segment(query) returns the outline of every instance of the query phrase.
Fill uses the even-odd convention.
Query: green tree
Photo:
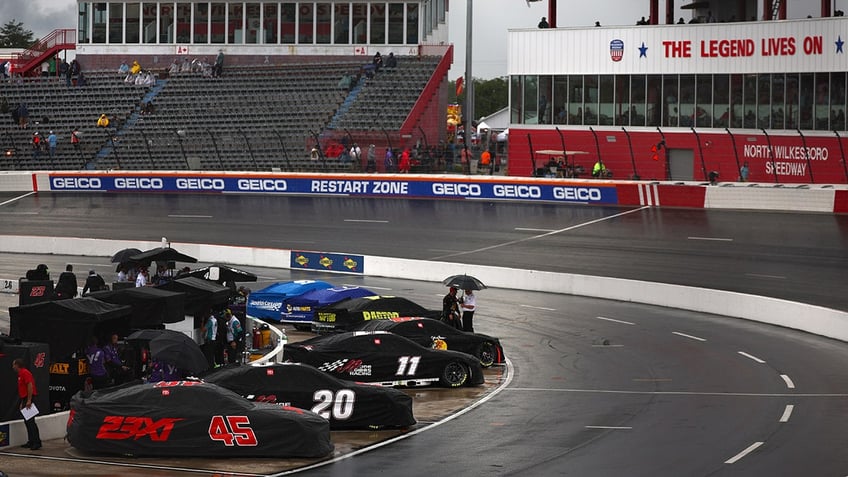
[[[5,48],[26,48],[32,45],[35,41],[34,35],[32,31],[24,28],[23,23],[12,19],[4,24],[0,29],[0,47]]]
[[[508,106],[508,82],[506,78],[496,78],[489,80],[474,79],[474,83],[475,108],[474,114],[476,118],[485,117]],[[463,104],[466,98],[467,88],[458,98],[456,94],[456,81],[450,81],[448,85],[448,103],[454,103]]]

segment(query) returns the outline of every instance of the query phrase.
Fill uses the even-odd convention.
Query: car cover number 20
[[[210,438],[214,441],[222,441],[227,447],[236,446],[256,446],[258,443],[255,433],[250,426],[250,422],[248,416],[226,416],[216,415],[211,419],[208,431]]]

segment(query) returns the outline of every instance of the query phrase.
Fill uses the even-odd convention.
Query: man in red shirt
[[[23,359],[18,358],[13,361],[12,367],[16,372],[18,376],[17,382],[18,386],[18,393],[20,400],[19,405],[19,409],[30,409],[33,404],[33,399],[37,394],[35,382],[32,373],[26,367]],[[36,421],[34,416],[25,420],[28,439],[27,443],[23,447],[33,450],[39,450],[42,446]]]

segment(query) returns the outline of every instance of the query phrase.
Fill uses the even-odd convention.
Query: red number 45
[[[222,416],[218,415],[212,417],[209,428],[209,435],[212,440],[223,442],[228,447],[233,445],[244,446],[257,446],[257,439],[252,429],[249,427],[250,423],[247,416]]]

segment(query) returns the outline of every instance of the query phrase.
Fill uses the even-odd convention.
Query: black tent
[[[11,336],[26,341],[49,343],[51,356],[55,361],[64,359],[79,349],[84,347],[89,337],[93,335],[100,336],[114,332],[124,335],[129,332],[131,307],[103,302],[94,298],[80,298],[45,302],[9,308]]]
[[[333,305],[318,308],[313,321],[315,330],[346,330],[357,323],[374,319],[388,319],[396,317],[411,317],[416,316],[434,318],[438,318],[441,310],[429,310],[412,301],[405,298],[392,296],[367,296],[345,300]]]
[[[164,323],[175,323],[186,319],[184,310],[186,298],[184,293],[175,292],[149,287],[135,287],[116,290],[91,293],[89,296],[108,303],[132,306],[131,327],[135,329],[158,327]]]
[[[227,304],[230,296],[230,289],[213,282],[199,278],[191,277],[184,277],[156,287],[158,289],[174,292],[180,292],[185,293],[185,308],[184,310],[186,315],[194,315],[206,309]]]
[[[136,255],[129,257],[129,261],[135,262],[144,265],[148,265],[152,262],[165,262],[169,261],[193,263],[197,262],[196,258],[186,255],[170,247],[160,247],[148,250]]]

